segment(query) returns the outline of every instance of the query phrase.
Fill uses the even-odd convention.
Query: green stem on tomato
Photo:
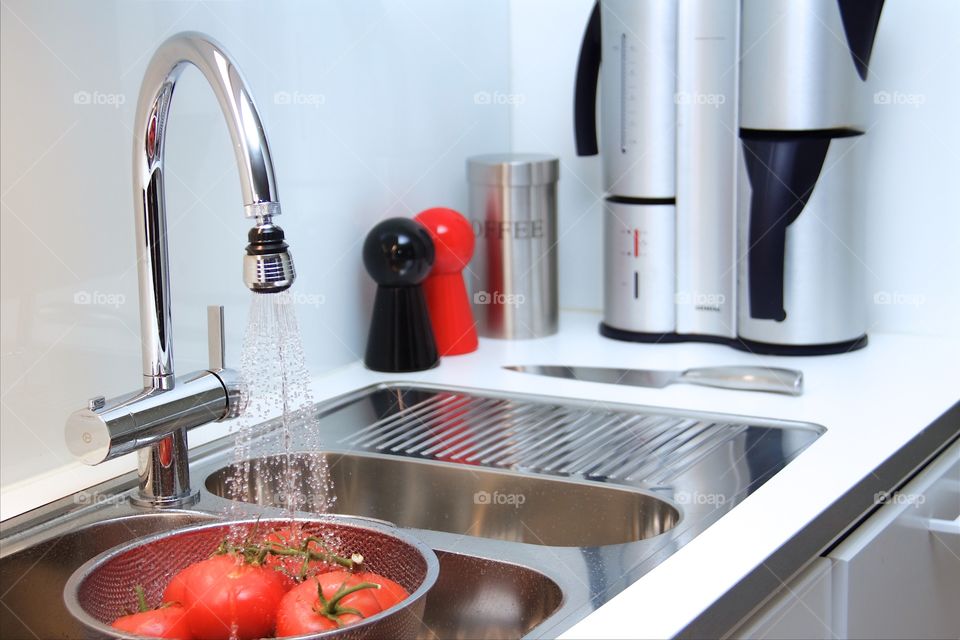
[[[362,618],[366,617],[360,611],[354,608],[340,606],[340,601],[345,597],[360,590],[373,588],[380,589],[381,585],[369,582],[364,582],[348,587],[343,582],[333,597],[328,600],[324,597],[321,583],[318,580],[317,584],[319,608],[313,608],[316,613],[325,617],[336,623],[339,627],[343,626],[340,616],[347,614],[352,614]]]
[[[217,555],[232,554],[241,556],[246,563],[259,565],[263,564],[268,555],[291,557],[302,557],[304,562],[299,573],[302,580],[306,575],[309,561],[318,561],[337,564],[349,570],[355,570],[363,563],[364,559],[362,555],[358,553],[351,554],[349,558],[335,554],[318,538],[310,536],[298,547],[267,541],[260,544],[253,543],[248,539],[238,546],[226,539],[221,542],[216,552]],[[310,543],[317,543],[324,551],[317,551],[309,548]]]
[[[309,549],[279,546],[275,543],[266,543],[265,549],[270,555],[287,556],[299,556],[303,557],[307,560],[313,560],[336,563],[348,569],[352,569],[362,562],[362,556],[359,554],[354,554],[349,558],[343,557],[333,553],[324,552],[320,552]]]
[[[136,595],[138,608],[138,612],[145,612],[151,610],[147,602],[146,595],[144,588],[140,585],[137,585],[133,588]]]

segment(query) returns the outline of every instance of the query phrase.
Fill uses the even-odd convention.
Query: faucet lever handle
[[[208,351],[209,367],[211,371],[218,371],[226,368],[225,357],[224,307],[221,305],[208,305],[207,310],[208,334]]]

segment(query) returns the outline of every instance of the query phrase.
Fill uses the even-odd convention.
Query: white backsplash
[[[440,205],[462,208],[466,200],[465,157],[509,149],[509,107],[475,100],[477,92],[509,91],[508,5],[506,1],[401,0],[352,2],[39,2],[8,0],[2,6],[2,178],[2,252],[2,409],[0,482],[4,485],[69,463],[63,437],[64,418],[93,395],[113,396],[136,390],[141,379],[131,168],[133,114],[142,73],[157,44],[173,33],[194,29],[214,36],[231,52],[248,79],[271,143],[283,210],[278,221],[287,231],[299,276],[294,290],[310,366],[316,372],[357,360],[365,344],[373,287],[359,260],[363,235],[377,220]],[[167,191],[177,372],[205,367],[205,304],[226,305],[229,357],[236,364],[250,295],[239,278],[246,230],[235,163],[225,125],[210,89],[197,71],[188,69],[178,83],[168,139]]]

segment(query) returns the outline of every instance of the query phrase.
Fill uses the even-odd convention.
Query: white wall
[[[954,190],[960,165],[960,38],[960,3],[955,0],[887,0],[873,53],[869,77],[870,93],[885,91],[894,96],[890,104],[873,105],[873,124],[855,151],[860,163],[862,180],[856,186],[866,222],[866,250],[862,256],[871,298],[871,332],[901,332],[956,336],[960,309],[960,204]],[[556,153],[562,159],[559,209],[561,306],[568,308],[602,308],[601,204],[600,158],[577,158],[573,147],[572,103],[577,54],[593,0],[525,0],[511,3],[512,92],[518,95],[511,124],[513,145],[516,149]]]
[[[153,50],[169,34],[190,29],[206,32],[224,43],[248,78],[271,143],[284,213],[280,220],[292,245],[299,277],[295,286],[309,363],[315,371],[353,361],[363,349],[373,288],[359,261],[359,245],[372,223],[388,215],[409,215],[433,205],[465,205],[464,159],[472,154],[505,150],[509,145],[509,107],[475,102],[476,92],[508,91],[509,47],[507,1],[391,0],[356,2],[39,2],[4,0],[2,14],[0,214],[2,397],[0,483],[6,484],[69,462],[62,435],[64,418],[94,394],[117,395],[137,389],[141,380],[131,175],[131,126],[140,79]],[[177,369],[181,374],[206,365],[204,304],[223,303],[227,308],[229,345],[239,347],[249,296],[239,277],[246,232],[234,159],[216,101],[198,73],[187,70],[177,88],[168,142],[168,206]]]

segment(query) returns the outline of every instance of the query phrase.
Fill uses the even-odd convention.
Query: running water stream
[[[275,294],[252,294],[240,368],[245,386],[246,409],[235,426],[234,472],[228,484],[231,499],[230,515],[239,518],[247,515],[246,504],[260,501],[282,507],[291,520],[298,511],[329,512],[334,503],[326,460],[321,454],[321,441],[294,301],[288,290]],[[263,495],[264,486],[278,487],[280,494]],[[273,463],[260,462],[260,457],[272,456]]]

